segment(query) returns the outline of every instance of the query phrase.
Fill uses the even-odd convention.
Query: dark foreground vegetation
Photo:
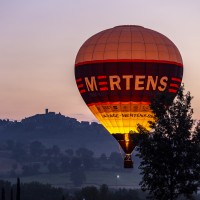
[[[147,199],[147,194],[138,189],[126,189],[122,188],[118,189],[113,189],[109,188],[105,183],[99,187],[90,186],[78,189],[69,189],[55,188],[48,184],[42,184],[37,182],[25,183],[20,183],[19,177],[16,184],[12,184],[7,181],[0,181],[1,195],[1,200],[143,200]],[[193,199],[196,200],[200,200],[200,196],[196,195]],[[185,200],[189,198],[179,197],[178,200]]]
[[[142,191],[138,190],[124,189],[113,190],[109,189],[107,185],[102,185],[98,188],[94,187],[95,186],[85,187],[81,189],[72,189],[68,190],[68,189],[63,190],[62,188],[55,188],[48,184],[43,184],[35,182],[29,183],[21,183],[20,185],[20,180],[18,177],[17,184],[11,184],[10,182],[6,181],[0,181],[1,195],[1,200],[84,200],[82,199],[89,200],[120,200],[129,199],[140,200],[145,199],[145,195]]]

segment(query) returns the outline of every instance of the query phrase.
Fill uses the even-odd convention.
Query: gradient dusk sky
[[[50,111],[59,112],[65,115],[79,119],[93,121],[95,118],[84,103],[79,93],[75,83],[74,74],[74,63],[77,52],[84,41],[94,34],[101,31],[118,25],[131,24],[140,25],[157,31],[165,35],[176,44],[182,56],[184,65],[184,73],[183,80],[186,90],[191,92],[194,97],[192,104],[194,111],[194,119],[200,119],[200,0],[169,0],[165,1],[157,0],[141,0],[139,1],[133,0],[35,0],[0,0],[0,119],[6,118],[19,120],[37,113],[44,113],[44,108],[49,108]]]

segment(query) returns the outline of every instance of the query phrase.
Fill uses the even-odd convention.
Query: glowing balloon
[[[131,153],[136,145],[138,141],[134,141],[134,136],[137,132],[137,124],[139,123],[149,130],[148,121],[153,120],[153,115],[149,105],[151,100],[158,93],[166,92],[173,100],[181,83],[183,72],[183,65],[181,56],[176,46],[165,36],[157,32],[140,26],[129,25],[119,26],[99,32],[88,39],[81,47],[77,55],[75,63],[75,72],[76,82],[81,95],[88,107],[100,122],[117,140],[126,154],[125,161],[125,167],[132,167]]]

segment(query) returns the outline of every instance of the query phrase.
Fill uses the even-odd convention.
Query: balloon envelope
[[[117,139],[126,153],[131,153],[135,145],[130,135],[137,133],[137,124],[140,124],[149,130],[149,126],[148,121],[153,121],[153,115],[149,106],[151,101],[158,93],[167,92],[168,96],[173,100],[181,83],[183,72],[183,65],[181,56],[177,48],[172,41],[165,36],[157,32],[140,26],[129,25],[119,26],[99,32],[87,40],[81,47],[77,55],[75,63],[75,74],[77,85],[81,95],[88,107],[105,128]]]

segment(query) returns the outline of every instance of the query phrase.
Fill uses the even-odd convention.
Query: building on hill
[[[29,131],[33,132],[34,131],[54,132],[58,131],[62,132],[66,132],[66,130],[81,131],[93,131],[93,130],[97,131],[97,132],[102,130],[102,126],[99,124],[95,122],[82,121],[80,122],[75,118],[70,118],[72,117],[65,116],[60,113],[50,112],[48,108],[46,108],[42,114],[36,114],[32,116],[28,117],[26,117],[19,122],[15,121],[4,120],[0,120],[0,131],[6,131],[11,132],[15,131],[20,132]]]
[[[21,120],[22,125],[33,129],[41,130],[39,129],[49,129],[54,128],[59,129],[69,127],[67,128],[76,126],[80,124],[81,123],[76,120],[78,119],[67,117],[65,116],[60,113],[51,112],[50,113],[48,109],[45,109],[45,113],[43,114],[37,114],[26,118]]]

